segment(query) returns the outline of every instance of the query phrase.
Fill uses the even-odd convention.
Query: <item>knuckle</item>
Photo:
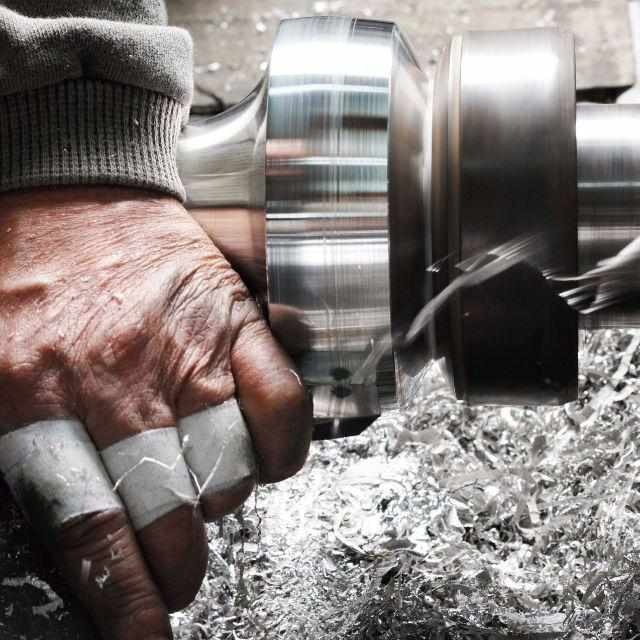
[[[228,363],[220,363],[209,359],[205,362],[191,364],[189,371],[181,376],[185,381],[179,391],[179,396],[175,403],[178,417],[183,417],[191,415],[212,406],[218,405],[228,398],[233,396],[235,389],[235,382]]]
[[[69,553],[89,558],[109,558],[113,555],[118,558],[122,556],[114,551],[119,547],[127,533],[127,518],[123,509],[114,510],[98,512],[77,519],[64,526],[59,533],[57,542],[64,553]]]
[[[288,370],[281,383],[277,385],[275,401],[281,406],[284,412],[297,418],[303,418],[307,409],[308,401],[307,393],[298,376],[293,370]]]
[[[227,265],[226,268],[220,270],[216,275],[213,282],[214,288],[217,290],[226,290],[233,294],[235,298],[242,299],[249,297],[249,293],[240,276],[237,272]]]
[[[86,365],[91,367],[93,373],[108,372],[116,373],[127,370],[135,365],[139,365],[145,353],[148,349],[153,336],[141,318],[132,318],[125,322],[119,322],[108,328],[95,332],[82,355]]]
[[[244,307],[250,296],[239,275],[228,266],[213,268],[206,264],[197,266],[190,271],[177,276],[166,298],[164,305],[164,314],[169,322],[170,332],[180,351],[186,346],[193,347],[203,353],[229,346],[229,330],[236,326],[237,308]]]
[[[209,301],[212,295],[227,295],[231,300],[238,299],[243,299],[249,296],[247,289],[239,276],[222,257],[198,263],[189,270],[184,270],[176,275],[168,296],[168,303],[173,311],[189,309],[197,305],[198,301]]]
[[[0,374],[4,380],[17,386],[26,383],[30,383],[34,382],[39,370],[42,370],[43,359],[37,349],[28,347],[24,344],[11,341],[6,341],[3,345],[0,351]]]
[[[243,315],[241,322],[242,328],[241,334],[238,338],[239,343],[245,342],[249,344],[258,343],[266,338],[270,339],[273,337],[270,329],[255,303],[247,305],[243,305],[242,311]]]
[[[31,345],[27,339],[19,341],[6,340],[0,346],[0,396],[3,400],[0,404],[0,422],[16,426],[63,414],[66,405],[67,395],[63,381],[63,371],[56,360],[56,350],[52,348],[42,348],[34,341]]]
[[[272,416],[271,422],[285,432],[304,430],[310,426],[312,415],[311,405],[309,396],[298,375],[293,369],[283,369],[270,372],[267,384],[263,385],[255,391],[261,394],[260,404],[268,414]]]
[[[263,410],[263,417],[267,426],[268,437],[260,437],[258,441],[258,451],[260,474],[260,482],[270,484],[290,478],[301,470],[306,460],[310,444],[312,427],[312,408],[310,398],[299,378],[293,370],[282,370],[271,375],[267,388],[263,388],[259,404]]]

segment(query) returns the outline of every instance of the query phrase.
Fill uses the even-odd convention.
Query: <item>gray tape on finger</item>
[[[188,470],[184,462],[176,428],[162,428],[149,430],[123,440],[103,450],[100,454],[116,488],[125,503],[129,517],[135,530],[140,530],[168,513],[185,504],[196,504],[196,498]]]
[[[123,507],[100,460],[94,445],[80,422],[68,418],[38,422],[0,437],[0,469],[16,500],[29,519],[47,527],[57,528],[78,517]]]
[[[199,495],[213,494],[232,488],[242,481],[255,475],[255,463],[251,438],[236,399],[230,399],[222,404],[181,419],[179,425],[185,459],[195,478]]]

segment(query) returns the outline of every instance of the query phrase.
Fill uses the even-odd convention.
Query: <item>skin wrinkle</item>
[[[145,319],[141,319],[137,325],[132,327],[129,321],[130,315],[135,317],[136,311],[135,304],[130,309],[124,310],[118,319],[117,324],[120,328],[118,336],[108,340],[105,350],[101,353],[99,346],[95,356],[89,359],[94,365],[88,373],[94,379],[106,378],[115,384],[127,371],[134,370],[142,367],[155,374],[150,377],[159,381],[163,378],[162,361],[170,361],[177,350],[177,346],[168,342],[161,327],[151,335],[142,329],[145,323]],[[156,392],[162,384],[152,385],[151,390]],[[88,332],[93,333],[92,328],[88,326]],[[143,394],[146,387],[141,390]],[[169,377],[169,380],[177,378]],[[121,329],[128,326],[128,329]]]
[[[132,615],[145,615],[151,611],[154,625],[160,628],[167,623],[162,611],[158,609],[158,593],[148,588],[146,571],[130,570],[139,564],[138,549],[128,527],[124,512],[115,512],[92,515],[70,527],[55,539],[67,561],[62,563],[62,567],[71,582],[75,580],[83,586],[78,595],[83,602],[93,608],[97,622],[102,628],[110,630],[109,636],[121,637],[115,631],[119,624],[127,624],[126,619]],[[96,578],[110,576],[100,586]],[[87,575],[87,559],[91,559]]]
[[[0,343],[0,435],[18,427],[54,417],[74,417],[81,421],[99,451],[145,430],[178,426],[180,419],[238,395],[258,463],[266,466],[262,479],[281,479],[300,467],[307,452],[312,414],[294,377],[280,372],[293,366],[275,341],[243,282],[202,229],[175,200],[151,198],[141,191],[103,187],[46,190],[0,195],[0,235],[7,249],[0,253],[0,323],[7,338]],[[76,521],[62,533],[64,544],[51,546],[74,591],[82,596],[107,638],[119,640],[136,637],[135,630],[121,615],[130,606],[137,623],[145,619],[159,635],[165,634],[166,609],[188,604],[204,574],[207,552],[202,513],[213,519],[238,508],[252,490],[253,478],[246,482],[202,496],[201,504],[186,503],[133,534],[125,513],[99,513]],[[101,590],[95,582],[106,569],[111,572]],[[211,473],[220,468],[222,452],[211,461]],[[141,459],[153,465],[155,457],[142,454]],[[49,542],[61,538],[51,534]]]
[[[57,544],[61,545],[64,553],[71,553],[75,556],[86,558],[91,558],[92,570],[89,574],[94,576],[102,572],[104,567],[109,567],[113,574],[119,564],[125,565],[135,554],[136,549],[129,542],[130,533],[127,529],[124,512],[115,510],[109,513],[103,513],[88,517],[80,526],[76,525],[67,527],[58,537]],[[114,594],[117,590],[122,590],[121,585],[114,585]],[[105,528],[112,525],[108,533],[104,533]],[[133,577],[139,580],[139,575]],[[81,532],[82,537],[75,531]],[[116,553],[111,552],[116,549]]]
[[[83,366],[79,376],[85,385],[95,389],[107,387],[118,380],[123,372],[143,365],[151,374],[143,387],[154,390],[166,386],[153,380],[172,374],[174,380],[187,377],[175,365],[169,370],[152,356],[158,353],[166,359],[179,349],[172,341],[180,341],[179,332],[186,326],[186,332],[182,339],[188,339],[205,351],[206,338],[200,326],[220,322],[211,306],[204,304],[213,291],[221,291],[222,284],[212,287],[210,277],[196,277],[206,269],[200,264],[190,273],[172,273],[170,268],[156,279],[156,286],[145,286],[142,292],[143,300],[156,296],[170,275],[180,284],[173,286],[183,307],[195,309],[200,304],[198,311],[190,313],[186,321],[178,316],[174,325],[181,328],[177,331],[172,329],[169,340],[154,325],[152,338],[147,337],[141,329],[147,321],[146,317],[140,316],[139,305],[129,299],[136,297],[128,292],[127,280],[141,270],[141,263],[145,261],[162,267],[167,262],[156,252],[146,251],[145,255],[156,256],[148,261],[141,255],[130,257],[135,266],[126,265],[108,281],[103,274],[122,265],[120,258],[107,260],[107,264],[99,263],[96,272],[88,261],[76,261],[82,266],[67,285],[58,290],[61,279],[52,278],[50,298],[61,299],[51,314],[59,327],[58,318],[65,318],[66,327],[60,348],[63,368],[77,368],[79,363],[89,360],[91,367]],[[205,373],[221,368],[217,362],[226,356],[223,350],[208,351],[206,356],[195,351],[190,352],[188,368],[182,370],[194,377],[197,371]],[[241,287],[239,279],[230,269],[224,258],[217,256],[206,261],[217,266],[224,264],[231,275],[221,277],[218,282]],[[160,255],[170,256],[185,248],[192,252],[199,246],[202,254],[202,241],[182,241],[170,251],[162,251]],[[112,341],[106,338],[103,326],[106,316],[117,329],[119,338]],[[53,233],[39,236],[55,243],[58,230],[62,231],[60,220],[54,220]],[[163,247],[167,237],[180,237],[173,226],[169,232],[160,225]],[[77,291],[71,302],[73,313],[69,314],[68,296],[63,294],[70,289]],[[115,235],[117,243],[132,235],[127,231],[121,231]],[[135,412],[139,415],[157,414],[155,410],[148,411],[143,409]],[[112,289],[120,291],[120,301],[113,301]],[[198,280],[199,289],[194,295],[191,280]],[[98,296],[76,295],[98,289]],[[176,391],[164,394],[166,398],[176,398],[180,393]],[[84,407],[88,404],[79,398],[75,406]],[[36,341],[46,328],[36,329]],[[53,272],[59,272],[61,266],[53,263]],[[87,245],[94,251],[97,240]],[[87,280],[84,275],[89,271],[93,276]],[[85,213],[70,207],[72,213]],[[87,307],[84,301],[88,298],[92,304]],[[154,270],[146,265],[144,273]],[[122,206],[115,205],[118,214]],[[133,327],[131,317],[137,320]],[[72,326],[68,326],[70,315]],[[145,284],[151,284],[149,277]],[[68,239],[68,227],[65,231]]]
[[[34,355],[29,358],[23,350],[14,350],[14,355],[7,354],[3,359],[5,365],[0,371],[0,389],[5,389],[0,394],[3,401],[0,407],[4,407],[7,412],[20,413],[20,407],[25,393],[29,394],[32,405],[39,407],[48,412],[49,417],[57,417],[62,411],[62,393],[58,390],[60,386],[60,376],[57,372],[39,368],[39,359]],[[0,434],[14,429],[29,423],[29,419],[10,421],[2,418],[0,413]],[[7,425],[5,429],[1,429],[3,425]]]
[[[168,313],[176,317],[176,339],[194,345],[201,345],[216,326],[224,326],[232,329],[223,333],[216,342],[217,349],[191,349],[181,363],[181,373],[173,379],[184,380],[183,385],[175,391],[177,398],[185,397],[184,388],[188,386],[195,387],[202,380],[202,392],[209,397],[209,402],[192,401],[187,408],[177,405],[177,415],[187,415],[203,408],[217,397],[221,401],[233,393],[233,380],[228,364],[231,345],[238,333],[232,327],[240,325],[230,321],[231,315],[229,311],[223,319],[215,317],[220,310],[212,306],[198,305],[199,299],[211,286],[228,301],[221,305],[222,309],[230,309],[236,298],[246,301],[249,295],[242,287],[241,279],[231,271],[207,286],[211,279],[208,273],[203,273],[203,267],[196,267],[187,277],[185,281],[181,283],[180,290],[172,293],[168,306]],[[189,309],[197,309],[198,313],[192,314]],[[199,278],[204,278],[204,282],[199,282]],[[196,294],[190,293],[195,289]]]

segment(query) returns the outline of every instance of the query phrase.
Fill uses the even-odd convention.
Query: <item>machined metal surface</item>
[[[305,331],[294,353],[305,383],[313,391],[315,416],[324,437],[360,431],[387,406],[403,402],[414,377],[429,358],[444,358],[458,398],[474,403],[558,404],[576,398],[578,326],[638,326],[638,297],[610,302],[623,286],[640,285],[626,248],[638,235],[638,186],[640,179],[638,113],[635,107],[598,106],[576,108],[573,36],[557,29],[534,29],[504,32],[471,32],[453,38],[443,57],[434,83],[422,72],[408,44],[392,23],[337,17],[316,17],[284,21],[279,31],[265,79],[239,107],[189,129],[180,147],[179,160],[193,213],[234,264],[268,307],[276,335],[286,341],[291,337],[276,330],[276,316],[292,319]],[[617,268],[602,273],[603,260]],[[593,298],[598,308],[583,308]]]
[[[187,127],[182,134],[178,156],[180,173],[188,196],[188,206],[202,208],[231,208],[264,209],[266,122],[266,81],[262,81],[241,103],[217,116]]]
[[[187,195],[187,205],[198,222],[216,241],[219,247],[234,265],[259,302],[266,306],[267,291],[265,265],[265,171],[266,137],[267,81],[265,78],[242,102],[219,115],[201,120],[186,127],[180,139],[177,157],[179,170]]]
[[[588,305],[580,316],[581,325],[588,328],[611,327],[640,327],[640,249],[634,241],[640,237],[640,105],[610,105],[580,104],[577,113],[578,183],[579,205],[578,231],[580,274],[605,272],[598,278],[594,275],[595,285],[590,279],[580,283],[592,294],[584,302]],[[617,256],[623,256],[625,251],[629,259],[607,270],[605,265]]]
[[[540,404],[569,401],[577,392],[577,316],[558,296],[547,276],[575,274],[577,268],[576,209],[575,74],[572,36],[557,30],[536,29],[505,32],[472,32],[453,39],[437,80],[435,128],[439,129],[438,145],[434,147],[434,167],[438,164],[438,184],[434,183],[433,219],[437,221],[440,237],[434,238],[435,261],[444,260],[449,283],[461,275],[460,263],[485,260],[516,244],[523,259],[497,276],[456,293],[449,304],[445,335],[437,334],[435,340],[445,343],[450,374],[457,396],[475,403],[533,402]]]
[[[325,397],[331,402],[326,409],[316,406],[317,414],[330,413],[342,418],[355,397],[360,414],[378,415],[381,409],[375,379],[384,380],[394,388],[394,366],[392,353],[382,359],[374,370],[354,383],[376,341],[388,342],[391,331],[389,264],[389,129],[396,30],[392,24],[362,20],[329,17],[284,21],[276,39],[270,65],[267,140],[267,258],[270,304],[282,304],[300,309],[311,330],[310,345],[298,362],[304,379],[317,388],[336,389],[336,393],[318,393],[318,403]]]

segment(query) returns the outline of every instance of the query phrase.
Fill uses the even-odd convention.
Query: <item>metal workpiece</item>
[[[219,115],[186,127],[179,142],[178,159],[179,171],[187,193],[187,206],[201,208],[231,208],[264,209],[265,199],[265,172],[266,114],[266,81],[262,81],[242,102]]]
[[[425,157],[423,133],[427,103],[426,82],[407,44],[393,24],[342,18],[290,20],[280,28],[271,59],[268,116],[267,175],[267,257],[270,303],[288,305],[304,311],[304,320],[313,328],[308,351],[298,360],[304,379],[316,387],[317,408],[330,397],[332,410],[323,412],[342,419],[363,415],[378,416],[381,406],[395,401],[397,377],[414,373],[412,350],[389,350],[391,335],[402,335],[424,302],[423,285],[419,280],[425,272],[423,180]],[[413,283],[411,287],[389,288],[393,281]],[[379,358],[370,357],[386,345]]]
[[[446,261],[446,282],[452,282],[460,273],[460,263],[485,259],[517,247],[519,263],[486,281],[459,290],[452,298],[433,349],[443,348],[449,374],[458,397],[474,403],[560,403],[574,398],[577,392],[577,316],[559,297],[546,276],[574,274],[577,268],[576,219],[575,67],[572,35],[557,30],[539,29],[507,32],[474,32],[455,37],[439,70],[436,107],[440,137],[433,156],[434,165],[442,165],[433,184],[433,216],[441,235],[433,245],[435,261]]]
[[[640,247],[633,241],[640,237],[640,105],[625,104],[611,105],[580,104],[577,111],[578,187],[579,204],[578,215],[579,272],[583,277],[576,282],[576,297],[581,294],[580,323],[586,328],[621,327],[640,327]]]
[[[277,35],[265,79],[245,101],[228,112],[190,128],[180,146],[179,162],[193,213],[243,275],[247,259],[253,264],[249,281],[265,301],[273,322],[284,314],[304,328],[304,343],[294,356],[307,386],[312,390],[318,433],[326,437],[358,432],[379,415],[383,407],[402,404],[425,363],[434,357],[443,361],[458,398],[474,403],[557,404],[576,398],[578,326],[639,326],[637,268],[633,262],[639,224],[640,138],[637,107],[576,105],[574,37],[556,29],[468,33],[454,37],[442,56],[433,82],[421,71],[406,40],[392,23],[337,17],[316,17],[283,21]]]
[[[267,261],[270,304],[283,304],[303,311],[303,321],[311,327],[310,343],[298,362],[304,380],[315,387],[339,388],[336,399],[349,398],[346,402],[332,403],[341,418],[342,407],[348,409],[355,393],[365,399],[358,411],[375,417],[381,411],[374,381],[394,376],[393,355],[385,356],[373,371],[355,384],[374,387],[360,395],[351,385],[354,376],[362,368],[375,340],[387,340],[391,332],[389,262],[388,134],[394,39],[394,25],[338,18],[289,20],[282,24],[273,49],[269,71],[268,134],[266,167],[267,187]]]
[[[429,86],[406,42],[392,23],[335,17],[322,17],[283,21],[276,38],[266,78],[247,100],[228,112],[190,127],[180,144],[178,160],[193,213],[205,228],[236,254],[237,238],[229,240],[228,211],[243,209],[264,210],[265,263],[269,308],[293,309],[307,330],[307,346],[296,359],[305,382],[313,391],[315,416],[329,433],[361,430],[397,399],[397,381],[415,376],[427,357],[416,348],[391,350],[392,335],[402,335],[424,302],[426,264],[424,198],[430,127],[428,119]],[[392,277],[412,285],[389,290]],[[251,223],[253,244],[260,225]],[[246,213],[237,218],[246,231]]]

